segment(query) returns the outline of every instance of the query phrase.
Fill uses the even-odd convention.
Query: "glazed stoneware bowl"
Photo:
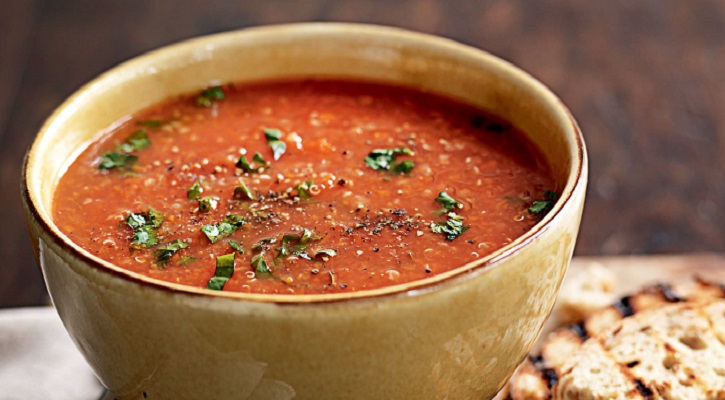
[[[391,28],[348,24],[299,24],[253,28],[190,40],[143,55],[110,70],[77,91],[57,109],[42,127],[26,158],[22,191],[28,229],[52,300],[68,332],[101,381],[117,399],[484,399],[493,397],[532,346],[552,308],[573,251],[585,196],[587,161],[582,136],[565,106],[544,86],[514,66],[480,50],[445,39]],[[70,161],[100,133],[127,115],[173,96],[198,91],[215,82],[238,82],[302,76],[346,77],[403,84],[455,98],[480,107],[513,123],[530,137],[549,161],[561,195],[554,209],[529,232],[490,256],[424,281],[349,294],[319,295],[269,295],[214,292],[158,281],[122,269],[96,257],[71,242],[52,221],[54,188]]]

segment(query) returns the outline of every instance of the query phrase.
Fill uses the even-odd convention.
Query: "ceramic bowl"
[[[384,27],[344,24],[313,23],[253,28],[198,38],[145,54],[108,71],[73,94],[46,120],[26,158],[23,179],[23,200],[28,229],[52,300],[68,332],[103,384],[119,399],[483,399],[493,397],[532,346],[551,310],[573,251],[585,196],[587,161],[583,139],[575,122],[563,104],[539,82],[512,65],[485,52],[446,39]],[[261,295],[218,293],[157,281],[124,270],[98,258],[74,244],[58,228],[51,217],[54,188],[70,161],[99,134],[121,118],[170,97],[203,89],[213,82],[235,82],[290,77],[334,76],[391,82],[416,87],[474,104],[515,124],[541,149],[551,166],[562,195],[553,210],[535,228],[494,254],[431,279],[372,291],[330,295]]]

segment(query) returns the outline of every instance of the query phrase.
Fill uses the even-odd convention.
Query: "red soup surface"
[[[214,86],[199,94],[168,100],[123,120],[87,148],[61,178],[54,198],[54,218],[61,230],[87,251],[120,267],[160,280],[216,290],[259,293],[302,294],[368,290],[411,281],[425,280],[490,254],[529,230],[551,208],[557,189],[543,158],[512,125],[472,107],[428,93],[385,84],[319,79],[311,79]]]

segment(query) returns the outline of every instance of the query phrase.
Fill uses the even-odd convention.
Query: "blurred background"
[[[2,0],[0,4],[0,207],[0,308],[48,304],[48,300],[23,222],[19,192],[22,158],[46,116],[80,85],[117,63],[157,47],[195,36],[256,25],[305,21],[344,21],[391,25],[448,37],[489,51],[522,67],[553,89],[571,109],[585,134],[591,163],[588,196],[576,255],[598,256],[640,254],[725,253],[725,31],[725,2],[718,0],[619,0],[597,1],[559,0],[532,1],[524,0],[326,0],[204,1],[142,0],[109,1],[93,0]]]

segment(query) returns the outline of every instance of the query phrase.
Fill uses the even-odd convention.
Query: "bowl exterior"
[[[139,283],[122,280],[105,271],[88,267],[32,221],[28,222],[38,245],[40,261],[51,297],[69,333],[105,386],[120,399],[293,399],[376,399],[399,398],[438,399],[488,398],[494,394],[531,347],[551,309],[572,252],[581,207],[575,207],[560,216],[568,221],[545,231],[515,257],[505,257],[484,274],[463,277],[439,290],[360,301],[291,305],[261,304],[229,299],[207,298],[151,288]]]
[[[53,165],[40,167],[37,161],[54,141],[55,127],[68,125],[69,115],[83,108],[84,97],[115,90],[115,79],[134,80],[124,73],[135,65],[131,63],[117,71],[117,78],[104,77],[81,91],[52,116],[28,156],[24,173],[23,202],[27,225],[51,297],[68,332],[102,382],[119,399],[387,399],[392,398],[447,399],[490,398],[497,392],[534,343],[550,313],[574,247],[584,202],[587,170],[586,157],[577,126],[557,99],[538,86],[520,95],[522,102],[530,101],[527,96],[542,96],[544,106],[532,108],[531,121],[549,118],[558,130],[569,132],[569,145],[550,151],[566,173],[563,203],[527,236],[487,260],[485,268],[478,264],[437,284],[363,298],[315,302],[265,302],[210,296],[133,279],[93,260],[62,236],[49,219],[52,187],[60,172]],[[355,39],[366,43],[366,35],[391,36],[394,43],[398,34],[407,40],[439,43],[438,39],[380,28],[333,25],[321,29],[327,34],[359,33]],[[320,31],[319,25],[284,26],[279,32],[297,37]],[[185,65],[173,65],[174,54],[167,51],[145,57],[169,68],[186,69]],[[210,46],[229,39],[225,35],[197,43]],[[516,121],[516,110],[499,109],[505,118]],[[563,112],[559,119],[548,117],[549,107]],[[402,83],[424,78],[403,73]],[[446,49],[455,54],[457,45],[447,44]],[[504,61],[491,64],[508,71]],[[236,39],[243,42],[248,36],[241,32]],[[118,112],[129,114],[121,103]],[[231,76],[219,71],[218,76],[225,79]],[[91,136],[75,139],[79,144]]]

